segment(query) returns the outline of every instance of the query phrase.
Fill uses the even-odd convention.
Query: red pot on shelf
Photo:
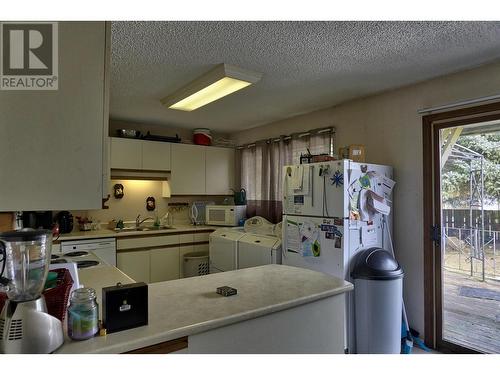
[[[211,145],[212,139],[212,137],[209,129],[195,129],[193,132],[193,143],[199,145],[207,145],[205,146]]]

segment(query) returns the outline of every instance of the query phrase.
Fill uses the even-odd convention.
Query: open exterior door
[[[485,155],[462,145],[460,140],[475,134],[482,137],[492,131],[500,141],[500,102],[480,106],[427,115],[423,117],[424,248],[425,316],[425,341],[428,346],[444,352],[483,352],[496,353],[500,352],[499,336],[500,332],[495,311],[500,312],[500,275],[495,267],[496,253],[495,241],[500,235],[500,227],[496,230],[484,222],[497,211],[488,216],[484,211],[485,197]],[[462,169],[469,167],[468,182],[467,198],[455,207],[445,197],[446,185],[450,180],[448,175],[452,165],[458,159]],[[464,212],[458,221],[457,211]],[[493,247],[489,246],[490,236]]]

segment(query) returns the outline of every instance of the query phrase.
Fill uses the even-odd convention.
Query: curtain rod
[[[418,114],[422,114],[451,108],[463,106],[488,101],[500,99],[500,94],[496,94],[498,95],[494,95],[482,97],[474,99],[466,100],[434,107],[424,108],[417,111]]]
[[[281,140],[291,140],[293,136],[300,137],[308,136],[314,133],[314,134],[335,133],[335,127],[328,127],[326,128],[319,128],[306,131],[298,133],[293,133],[289,135],[282,135],[278,137],[273,137],[265,139],[258,140],[253,142],[249,144],[245,144],[237,146],[236,149],[241,149],[250,147],[254,147],[257,143],[268,142],[277,142]]]

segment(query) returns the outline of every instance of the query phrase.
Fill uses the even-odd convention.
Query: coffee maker
[[[48,314],[45,300],[42,293],[47,278],[51,255],[52,237],[51,231],[45,230],[18,230],[0,233],[0,254],[2,254],[3,261],[0,267],[0,282],[8,298],[0,314],[0,353],[12,354],[27,353],[40,354],[53,352],[62,345],[64,340],[62,324],[60,320]]]

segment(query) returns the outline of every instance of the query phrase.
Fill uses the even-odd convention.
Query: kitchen
[[[210,233],[218,228],[209,224],[238,226],[244,224],[246,200],[243,189],[235,189],[236,150],[223,141],[224,147],[210,145],[212,136],[206,128],[200,133],[183,130],[173,134],[169,127],[156,134],[159,127],[108,122],[107,93],[109,89],[111,22],[60,22],[52,25],[52,33],[59,38],[59,74],[66,74],[66,81],[51,93],[47,103],[40,103],[38,92],[21,92],[27,101],[31,95],[47,116],[38,118],[40,126],[57,131],[53,139],[17,137],[32,144],[33,150],[43,150],[55,141],[62,145],[32,161],[22,160],[24,188],[14,189],[6,183],[1,208],[14,213],[4,215],[17,231],[5,232],[2,242],[6,253],[7,299],[4,306],[3,351],[10,353],[32,352],[85,353],[158,352],[158,344],[164,353],[174,352],[207,353],[214,349],[213,337],[219,335],[220,346],[217,352],[345,352],[343,321],[331,318],[332,329],[337,333],[332,336],[322,334],[325,325],[316,320],[304,321],[303,330],[291,332],[285,328],[306,311],[336,311],[335,316],[343,316],[343,294],[352,289],[352,284],[317,273],[318,280],[314,282],[314,272],[305,274],[312,288],[293,288],[301,282],[301,275],[295,270],[272,265],[187,279],[186,276],[206,275],[207,271],[184,275],[189,254],[201,254],[207,264]],[[49,318],[29,301],[38,296],[37,287],[41,282],[31,278],[37,272],[25,275],[32,283],[28,289],[17,283],[22,270],[32,267],[22,264],[24,243],[36,243],[33,256],[45,267],[45,256],[50,255],[50,269],[58,270],[68,267],[73,281],[69,306],[58,316],[64,330],[63,345],[57,321]],[[74,309],[78,308],[78,298],[95,298],[99,301],[94,309],[102,319],[101,336],[82,341],[89,334],[71,324]],[[117,328],[112,328],[123,316],[109,317],[103,289],[122,283],[129,304],[119,307],[136,306],[130,318]],[[39,342],[27,333],[36,320],[24,319],[26,337],[16,337],[15,312],[21,310],[43,316],[47,323],[37,323],[40,328],[46,324],[55,335]],[[225,285],[230,286],[240,294],[222,302],[216,299],[216,289]],[[168,320],[163,319],[164,304],[157,305],[166,296],[174,298],[176,309]],[[82,34],[91,41],[78,59],[73,59],[71,45],[78,45]],[[131,302],[134,282],[149,284],[141,296],[146,302]],[[239,347],[224,347],[225,339],[235,328],[243,339]],[[268,348],[251,342],[250,329],[256,340],[264,335],[277,341]],[[51,110],[55,106],[63,106],[66,113],[54,124]],[[6,121],[20,121],[26,112],[6,111]],[[9,92],[3,103],[17,104],[19,92]],[[84,101],[66,99],[76,85],[81,87],[78,94]],[[186,296],[176,296],[175,284],[163,284],[176,279]],[[197,304],[202,306],[197,317],[183,311]],[[37,177],[33,174],[43,165],[58,165]],[[29,183],[38,187],[29,200],[24,199]],[[132,322],[138,309],[143,311],[143,323]],[[304,332],[317,332],[312,346]],[[44,295],[49,313],[52,302],[46,289]],[[278,320],[273,331],[267,327],[269,319]],[[79,119],[68,127],[64,116]],[[52,230],[53,240],[39,228]],[[223,65],[224,74],[233,68]],[[18,231],[31,226],[35,231]],[[211,303],[217,303],[217,309],[210,308]],[[284,290],[279,297],[274,290]],[[17,27],[5,22],[6,27]],[[53,188],[44,187],[45,181]],[[183,347],[176,340],[183,340]]]
[[[120,283],[145,282],[149,289],[149,321],[147,325],[80,341],[68,341],[55,353],[123,353],[163,345],[165,351],[209,352],[204,342],[222,343],[216,353],[232,352],[223,343],[230,334],[245,338],[246,347],[231,346],[235,353],[321,353],[343,353],[345,349],[345,322],[327,321],[342,339],[340,344],[321,335],[321,325],[311,321],[303,324],[319,341],[312,347],[302,331],[293,336],[277,323],[272,334],[280,344],[270,343],[268,348],[255,346],[248,331],[255,330],[255,337],[265,337],[257,330],[267,326],[265,319],[286,320],[288,326],[307,309],[314,311],[344,311],[339,296],[350,292],[354,283],[300,267],[291,269],[280,264],[215,273],[200,277],[185,277],[186,255],[196,253],[209,263],[210,236],[220,228],[202,215],[205,202],[236,208],[247,203],[244,219],[265,216],[274,228],[286,211],[288,202],[281,194],[256,195],[256,186],[263,183],[267,168],[257,168],[248,153],[277,150],[253,145],[262,139],[276,139],[298,157],[326,153],[334,159],[311,159],[312,163],[327,163],[342,159],[339,148],[347,146],[347,160],[362,155],[360,163],[387,165],[394,168],[394,232],[396,258],[405,270],[404,295],[408,319],[418,331],[424,332],[421,279],[419,261],[420,228],[408,230],[411,220],[405,212],[421,212],[421,196],[416,186],[420,168],[405,152],[405,147],[414,152],[415,129],[405,133],[399,128],[391,135],[385,112],[375,118],[379,132],[368,127],[369,113],[377,112],[378,100],[385,105],[388,112],[395,111],[392,103],[400,103],[397,90],[409,95],[419,95],[421,87],[412,88],[411,84],[440,87],[440,80],[417,83],[432,75],[415,76],[412,82],[400,80],[397,85],[410,87],[380,93],[390,88],[381,84],[372,92],[365,88],[358,90],[375,99],[360,98],[336,105],[334,98],[325,94],[308,108],[298,106],[299,94],[282,95],[288,107],[276,114],[258,98],[258,88],[274,75],[254,62],[241,66],[261,76],[247,88],[191,113],[167,109],[162,101],[182,86],[221,65],[205,63],[190,71],[179,68],[185,62],[181,52],[177,62],[163,61],[175,67],[152,88],[150,83],[160,76],[158,66],[151,65],[142,73],[148,80],[132,75],[134,57],[140,44],[133,35],[151,35],[152,41],[163,32],[191,32],[196,39],[196,29],[206,27],[200,24],[101,22],[57,22],[60,84],[57,90],[0,92],[4,140],[0,144],[2,179],[0,191],[3,231],[20,227],[29,214],[46,212],[54,235],[52,255],[71,261],[69,253],[93,243],[90,251],[109,266],[94,265],[77,271],[80,284],[95,288],[99,309],[103,309],[101,289]],[[496,71],[497,65],[492,64],[443,79],[456,88],[457,96],[434,92],[424,103],[406,111],[458,100],[485,95],[496,83],[489,81],[489,71]],[[216,24],[207,27],[213,32],[249,34],[259,30],[258,25],[223,29]],[[207,294],[224,285],[233,286],[239,294],[226,298],[209,298]],[[315,280],[310,287],[290,288],[294,293],[278,295],[259,282],[263,278],[269,281],[268,288],[287,292],[287,286]],[[343,167],[327,172],[332,183],[347,185],[349,176],[342,174]],[[157,51],[147,39],[140,53],[153,61]],[[471,93],[464,88],[472,77],[480,78],[483,88]],[[251,108],[240,109],[247,100],[245,92],[262,108],[262,113]],[[177,310],[161,304],[167,295],[179,302]],[[107,246],[110,239],[113,245],[99,257],[96,242]],[[238,130],[230,131],[239,111],[243,112]],[[196,290],[206,293],[204,301],[192,300]],[[244,227],[243,216],[232,219],[231,225]],[[187,307],[203,303],[198,317]],[[395,147],[389,138],[398,136],[402,139]],[[321,181],[300,189],[319,188]],[[393,224],[381,222],[379,230],[384,230]],[[313,87],[305,85],[304,95],[311,94]],[[237,307],[233,302],[236,296],[243,301]],[[283,166],[276,162],[272,168],[281,171]],[[73,260],[94,260],[81,255]],[[214,60],[230,63],[219,55]],[[164,84],[169,78],[173,81],[167,89]],[[383,235],[386,250],[390,240]],[[16,127],[3,125],[9,123],[23,124]],[[242,198],[242,188],[246,189],[247,197]],[[209,139],[211,146],[199,144]],[[349,209],[341,217],[350,218]],[[308,138],[307,146],[298,143]],[[185,296],[177,288],[186,288]],[[117,254],[107,259],[111,250]],[[304,342],[295,348],[293,342]]]

